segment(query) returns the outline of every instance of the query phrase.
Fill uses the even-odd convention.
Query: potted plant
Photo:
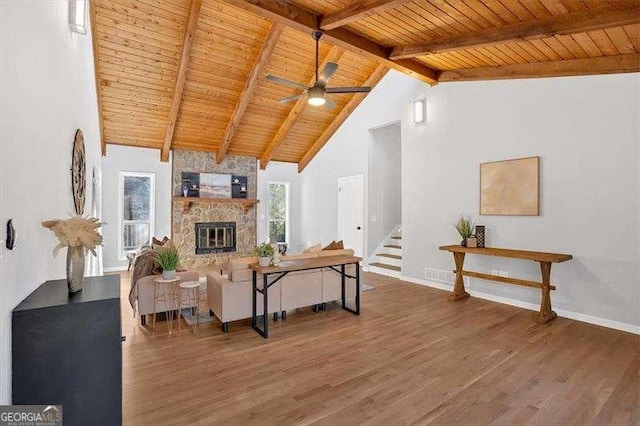
[[[53,252],[54,257],[60,248],[67,247],[67,259],[66,264],[67,282],[69,293],[75,293],[82,290],[85,265],[85,250],[91,251],[96,257],[96,247],[102,244],[103,236],[96,230],[102,225],[97,218],[89,217],[85,217],[78,215],[65,220],[57,219],[42,222],[42,225],[54,232],[59,241]]]
[[[264,267],[270,265],[272,258],[274,254],[274,250],[273,246],[267,243],[263,243],[255,247],[255,253],[259,258],[259,265]]]
[[[471,220],[471,216],[467,216],[461,215],[458,221],[454,226],[459,234],[463,239],[461,245],[465,247],[467,246],[467,239],[472,236],[473,224]]]
[[[176,278],[176,270],[178,266],[179,262],[179,254],[177,248],[173,247],[167,247],[165,248],[159,248],[156,254],[156,258],[159,264],[163,271],[162,273],[163,279],[168,280]]]

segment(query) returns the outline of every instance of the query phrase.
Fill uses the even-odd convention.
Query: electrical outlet
[[[376,221],[377,223],[377,216],[375,215],[371,215],[371,222],[375,223]]]
[[[509,277],[509,272],[507,271],[498,271],[498,276],[503,277]]]

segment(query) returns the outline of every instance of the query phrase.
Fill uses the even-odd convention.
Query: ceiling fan
[[[337,70],[338,64],[329,61],[321,73],[319,73],[319,41],[324,32],[317,30],[312,32],[312,36],[315,41],[315,82],[313,86],[309,87],[303,84],[272,75],[267,75],[265,78],[270,81],[298,89],[303,90],[302,93],[281,99],[277,102],[284,104],[298,99],[308,94],[308,104],[316,106],[324,105],[329,109],[335,108],[335,103],[325,95],[333,93],[368,93],[372,89],[369,87],[326,87],[328,81]]]

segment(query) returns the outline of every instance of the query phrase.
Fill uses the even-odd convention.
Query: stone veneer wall
[[[229,258],[242,256],[251,254],[256,243],[256,208],[252,207],[245,213],[243,204],[193,203],[188,213],[183,214],[183,203],[178,201],[172,201],[172,238],[180,253],[181,265],[186,268],[201,268],[226,262]],[[215,163],[215,154],[195,151],[173,150],[173,168],[172,183],[174,196],[180,196],[182,171],[195,172],[218,173],[247,176],[248,180],[247,194],[248,198],[256,198],[257,178],[257,161],[251,157],[227,155],[221,164]],[[236,222],[237,244],[237,252],[233,253],[195,255],[195,222],[225,222],[231,221]]]

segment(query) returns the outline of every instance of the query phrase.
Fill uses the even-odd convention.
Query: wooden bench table
[[[563,254],[496,248],[470,248],[457,245],[440,246],[440,250],[452,252],[454,257],[456,277],[453,292],[449,297],[450,301],[457,301],[471,296],[465,290],[463,277],[466,276],[509,284],[538,288],[542,289],[541,305],[539,313],[535,315],[534,320],[539,323],[545,323],[554,319],[558,315],[551,309],[550,291],[557,288],[550,283],[551,264],[572,260],[573,256],[568,254]],[[528,260],[539,262],[541,270],[542,282],[532,281],[463,270],[463,265],[466,254],[476,254],[519,259]]]

